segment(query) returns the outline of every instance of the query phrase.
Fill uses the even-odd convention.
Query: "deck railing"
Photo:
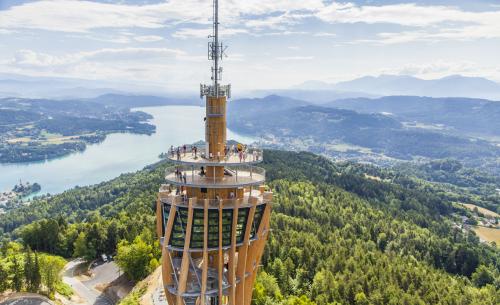
[[[204,208],[205,202],[209,203],[208,204],[208,208],[213,209],[217,209],[221,206],[224,208],[234,208],[237,204],[239,208],[250,206],[254,204],[258,205],[272,201],[272,192],[266,192],[260,196],[246,196],[240,199],[214,199],[192,198],[190,199],[186,196],[182,194],[176,194],[175,191],[165,196],[160,197],[161,202],[166,203],[171,205],[174,204],[177,206],[183,206],[187,207],[189,205],[189,201],[191,200],[194,208]]]
[[[228,163],[234,164],[237,163],[244,163],[261,162],[263,159],[263,149],[255,146],[243,146],[241,151],[237,149],[237,146],[233,145],[229,146],[227,150],[227,154],[217,155],[207,155],[205,143],[200,145],[185,145],[168,149],[168,158],[173,161],[199,162]]]
[[[167,168],[165,172],[165,179],[170,183],[177,185],[185,185],[203,187],[236,187],[248,185],[256,185],[265,182],[265,169],[249,165],[234,166],[224,167],[224,177],[215,177],[214,173],[207,172],[211,170],[216,171],[215,166],[211,169],[202,166],[198,168],[193,165],[180,165]]]

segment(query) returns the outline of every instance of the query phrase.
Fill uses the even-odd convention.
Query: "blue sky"
[[[366,75],[395,74],[413,75],[424,78],[435,78],[453,74],[481,76],[500,81],[500,0],[427,0],[417,1],[387,0],[383,1],[367,0],[349,1],[311,0],[220,0],[223,39],[229,46],[228,57],[224,62],[224,79],[238,90],[273,88],[285,88],[307,80],[340,81]],[[133,85],[150,84],[174,91],[195,91],[200,82],[207,82],[210,76],[206,53],[207,36],[210,32],[211,0],[76,1],[72,0],[0,0],[0,73],[12,73],[35,76],[54,76],[108,81],[113,80]]]

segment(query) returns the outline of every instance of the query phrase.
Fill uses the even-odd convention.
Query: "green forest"
[[[371,166],[351,163],[334,163],[325,158],[309,153],[266,151],[264,164],[270,187],[276,192],[271,222],[272,230],[254,292],[254,304],[313,305],[354,304],[471,304],[492,305],[500,303],[500,251],[497,245],[481,243],[472,231],[465,233],[453,226],[456,216],[468,212],[454,204],[460,196],[468,196],[409,175]],[[24,248],[67,258],[80,256],[90,260],[103,253],[116,253],[116,261],[129,278],[137,281],[145,277],[158,266],[160,248],[154,235],[155,217],[155,200],[167,162],[161,162],[136,173],[122,175],[116,179],[93,186],[73,189],[58,195],[38,199],[29,206],[10,211],[0,217],[0,227],[4,239],[22,243]],[[6,277],[11,286],[14,281],[14,275],[11,271]]]

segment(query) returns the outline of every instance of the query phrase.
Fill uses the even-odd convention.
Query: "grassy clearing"
[[[498,246],[499,244],[500,246],[500,229],[482,227],[478,226],[473,228],[475,229],[474,230],[477,235],[483,240],[485,240],[489,242],[496,242]]]
[[[344,143],[337,143],[335,144],[329,144],[327,145],[328,149],[340,152],[357,151],[363,153],[371,153],[371,151],[369,148],[353,145],[348,144]]]
[[[369,175],[365,173],[364,176],[365,174],[365,178],[377,181],[382,181],[382,179],[380,177],[374,176]]]
[[[496,217],[500,217],[500,215],[494,212],[489,210],[482,207],[477,206],[473,204],[463,204],[463,203],[461,204],[467,208],[472,211],[476,208],[478,209],[478,211],[486,216]]]

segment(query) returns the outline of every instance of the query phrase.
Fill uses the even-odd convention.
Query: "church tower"
[[[269,224],[273,194],[265,186],[265,170],[256,166],[263,160],[263,151],[257,147],[252,147],[239,143],[228,143],[226,136],[226,106],[231,94],[231,86],[220,84],[222,71],[221,63],[225,48],[219,40],[218,0],[213,0],[213,30],[208,47],[208,57],[212,64],[212,84],[200,86],[200,96],[206,99],[205,144],[196,146],[188,145],[171,149],[169,159],[176,165],[166,170],[165,177],[166,183],[160,187],[157,204],[157,231],[162,248],[162,276],[166,297],[169,305],[250,305],[252,297],[252,290],[269,231]]]

